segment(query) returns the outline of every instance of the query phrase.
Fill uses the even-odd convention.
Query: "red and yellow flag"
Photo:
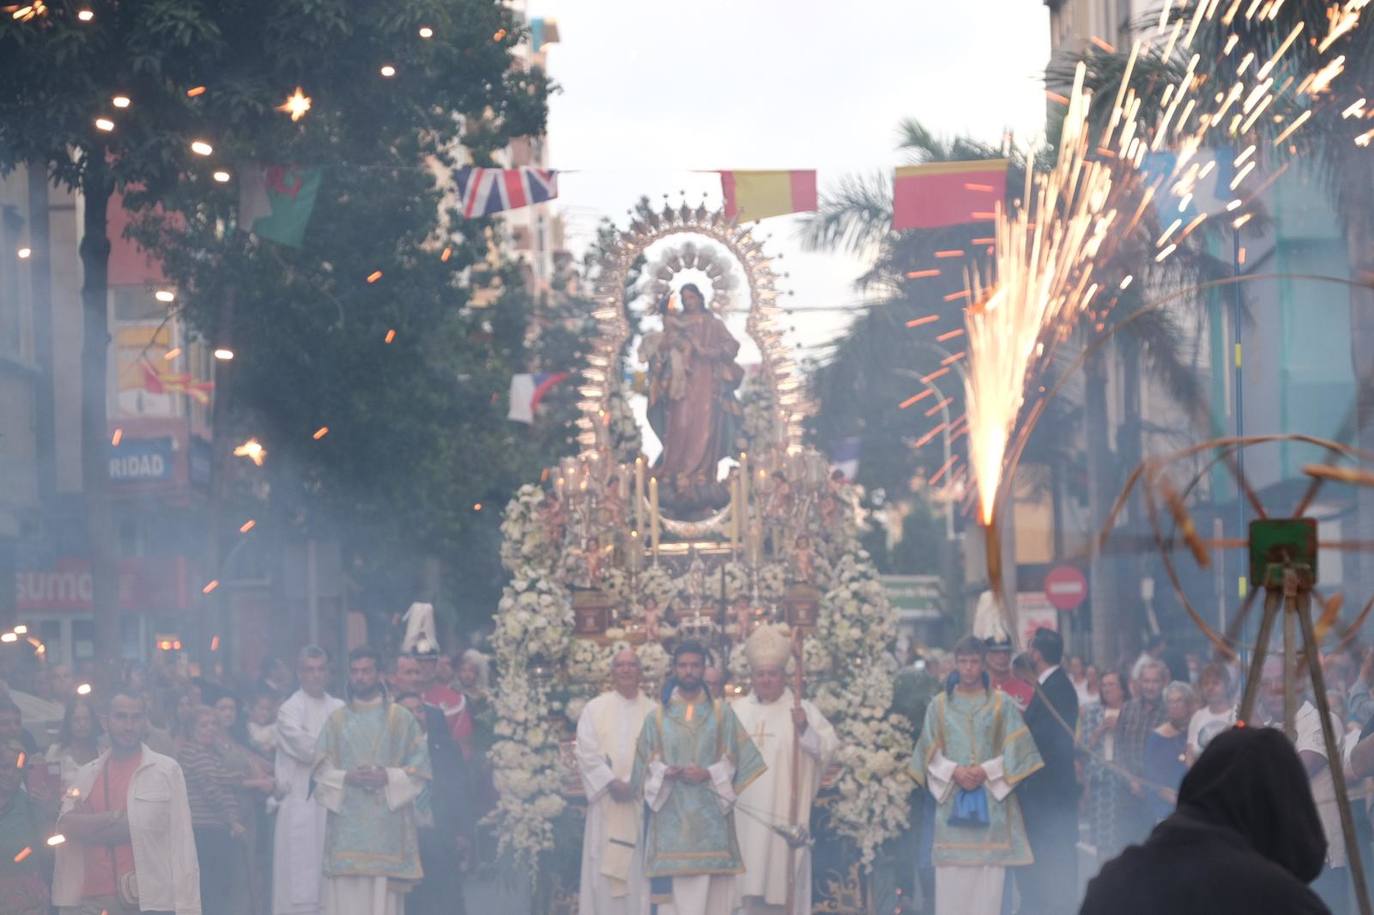
[[[818,206],[816,172],[812,170],[790,171],[720,171],[726,216],[740,222],[745,222],[798,212],[815,211]]]
[[[894,184],[893,230],[926,229],[992,220],[995,204],[1005,202],[1008,159],[938,162],[896,168]]]

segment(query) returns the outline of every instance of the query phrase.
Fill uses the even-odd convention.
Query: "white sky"
[[[580,254],[603,214],[625,225],[625,212],[642,193],[661,205],[664,193],[720,205],[719,178],[696,169],[818,168],[821,193],[846,172],[888,170],[901,159],[894,149],[897,122],[914,116],[942,135],[965,133],[995,142],[1008,127],[1024,138],[1042,131],[1045,99],[1039,78],[1049,55],[1047,11],[1041,0],[698,0],[670,3],[659,0],[527,0],[528,15],[556,18],[562,43],[549,48],[549,70],[564,91],[550,99],[549,137],[552,167],[560,169],[560,202],[572,250]],[[851,285],[863,265],[851,257],[803,252],[795,241],[794,219],[781,217],[760,224],[791,286],[797,308],[852,305],[860,298]],[[794,340],[808,348],[835,338],[850,318],[845,314],[796,315]]]

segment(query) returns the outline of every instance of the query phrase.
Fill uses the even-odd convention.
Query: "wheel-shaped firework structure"
[[[1218,438],[1144,461],[1130,476],[1106,521],[1098,543],[1105,542],[1132,493],[1139,488],[1152,536],[1178,601],[1223,659],[1238,659],[1248,646],[1249,658],[1237,719],[1239,727],[1255,723],[1255,705],[1275,623],[1282,622],[1283,726],[1290,738],[1294,737],[1300,678],[1306,678],[1318,713],[1347,849],[1358,848],[1338,738],[1333,727],[1320,656],[1322,640],[1337,630],[1345,593],[1324,596],[1319,588],[1319,551],[1324,550],[1372,552],[1374,544],[1357,541],[1320,541],[1318,519],[1311,513],[1321,489],[1328,484],[1374,486],[1374,455],[1329,439],[1291,433]],[[1250,587],[1224,633],[1212,628],[1190,600],[1176,556],[1185,548],[1199,567],[1211,566],[1214,550],[1243,549],[1247,555]],[[1302,466],[1309,481],[1295,505],[1281,516],[1265,504],[1247,478],[1240,457],[1246,449],[1287,443],[1306,444],[1325,450],[1326,461]],[[1206,539],[1199,533],[1190,504],[1206,475],[1220,464],[1226,467],[1254,516],[1244,537]],[[1347,855],[1361,915],[1370,915],[1371,907],[1360,854]],[[1263,610],[1252,645],[1242,647],[1237,638],[1258,594],[1264,594]],[[1372,596],[1337,638],[1336,647],[1347,645],[1360,630],[1374,606]],[[1185,467],[1190,473],[1181,489],[1173,477]],[[1313,621],[1313,595],[1322,611]]]

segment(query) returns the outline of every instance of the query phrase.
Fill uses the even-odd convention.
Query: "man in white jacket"
[[[78,770],[63,803],[55,831],[66,838],[56,849],[52,902],[66,915],[131,915],[136,912],[200,915],[201,907],[198,867],[185,782],[178,762],[151,750],[141,742],[148,723],[142,698],[116,693],[110,700],[106,725],[111,748]]]

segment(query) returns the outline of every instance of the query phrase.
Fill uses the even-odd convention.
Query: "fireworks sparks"
[[[297,86],[293,94],[287,97],[282,104],[273,110],[288,114],[293,122],[301,120],[311,108],[312,99],[304,94],[302,87]]]
[[[1061,136],[1058,162],[1049,174],[1028,177],[1024,199],[1034,204],[1009,215],[999,211],[995,226],[997,285],[986,293],[975,273],[971,287],[974,301],[966,313],[969,361],[966,387],[969,433],[969,461],[977,487],[980,520],[986,525],[991,523],[1009,444],[1035,360],[1043,354],[1042,338],[1047,330],[1074,319],[1087,302],[1091,259],[1098,253],[1117,214],[1106,208],[1112,186],[1111,170],[1101,162],[1089,161],[1088,108],[1092,96],[1083,89],[1085,66],[1078,65]]]
[[[255,466],[262,466],[268,451],[260,444],[256,438],[250,438],[233,449],[233,456],[246,458],[253,462]]]
[[[217,590],[220,585],[219,579],[212,579],[203,586],[202,591],[203,595],[208,595]]]
[[[313,432],[312,437],[315,441],[321,440],[328,435],[329,431],[328,426],[321,426]]]

